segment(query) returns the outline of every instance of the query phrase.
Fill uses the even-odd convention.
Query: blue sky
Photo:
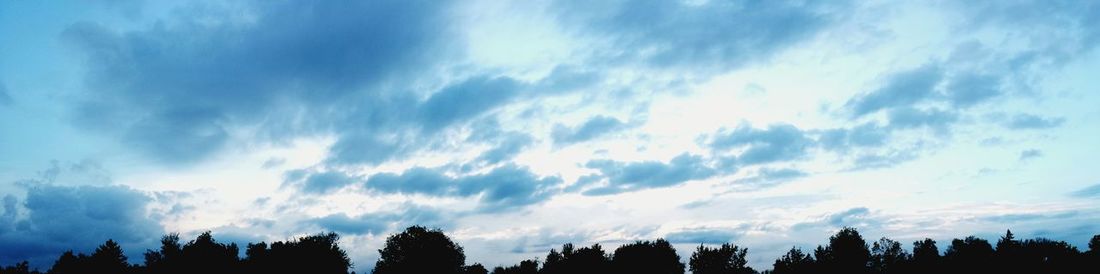
[[[170,231],[190,237],[209,229],[224,242],[271,241],[321,231],[338,231],[358,270],[370,269],[385,236],[413,223],[440,227],[466,248],[469,261],[494,266],[539,257],[561,243],[616,245],[638,239],[669,238],[686,258],[693,245],[732,242],[749,248],[751,265],[762,269],[791,246],[813,247],[842,226],[856,227],[869,238],[888,236],[906,243],[926,237],[942,240],[969,235],[991,237],[1009,229],[1024,237],[1052,237],[1080,245],[1100,230],[1100,176],[1092,169],[1100,154],[1100,86],[1095,73],[1100,70],[1100,5],[1091,1],[415,1],[323,2],[287,1],[128,1],[93,3],[0,2],[0,213],[0,264],[26,259],[44,267],[66,248],[88,251],[109,237],[119,241],[133,259]]]

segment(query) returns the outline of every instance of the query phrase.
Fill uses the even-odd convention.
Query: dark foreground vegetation
[[[515,265],[495,267],[490,271],[481,264],[467,265],[463,249],[440,231],[414,226],[388,238],[373,269],[373,274],[585,274],[590,273],[681,274],[688,270],[696,274],[805,273],[889,274],[918,273],[1100,273],[1100,235],[1093,236],[1085,253],[1065,242],[1039,238],[1023,240],[1016,239],[1010,231],[994,243],[973,236],[950,241],[942,254],[934,240],[926,239],[914,242],[912,251],[903,249],[899,242],[884,238],[869,244],[855,229],[845,228],[830,237],[827,244],[810,251],[793,248],[774,262],[773,269],[760,272],[746,265],[747,249],[731,244],[716,246],[698,246],[685,265],[670,243],[662,239],[629,243],[607,252],[598,243],[584,248],[566,243],[560,249],[551,249],[543,260],[524,260]],[[147,250],[144,254],[144,264],[129,264],[120,246],[110,239],[89,255],[64,252],[45,273],[56,274],[267,273],[293,273],[346,274],[353,268],[348,257],[337,244],[339,237],[333,233],[315,235],[284,242],[247,244],[244,258],[239,257],[239,247],[232,243],[218,243],[208,231],[183,244],[176,233],[163,237],[159,250]],[[0,268],[0,274],[26,274],[43,272],[29,269],[27,261]]]

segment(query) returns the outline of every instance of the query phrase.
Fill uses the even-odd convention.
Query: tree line
[[[543,260],[529,259],[510,266],[497,266],[490,270],[477,262],[467,266],[463,248],[439,230],[413,226],[389,236],[372,271],[373,274],[417,274],[422,273],[455,274],[584,274],[593,273],[682,274],[689,270],[696,274],[758,274],[842,273],[859,274],[975,273],[1100,273],[1100,234],[1092,237],[1085,252],[1065,242],[1041,238],[1019,240],[1009,231],[994,244],[974,236],[952,240],[941,254],[935,240],[925,239],[914,242],[911,251],[904,249],[900,243],[884,237],[869,244],[854,228],[844,228],[830,237],[827,244],[807,252],[795,247],[775,261],[770,270],[758,271],[747,265],[748,249],[728,243],[716,246],[699,245],[684,264],[674,247],[664,239],[627,243],[608,253],[599,243],[579,248],[570,243],[550,250]],[[30,269],[27,261],[0,268],[0,274],[171,274],[194,273],[284,273],[355,274],[346,252],[338,246],[339,236],[334,233],[323,233],[287,241],[247,243],[243,259],[236,243],[218,243],[208,231],[185,243],[175,234],[164,235],[159,249],[144,252],[144,264],[130,264],[119,244],[109,239],[90,255],[65,251],[46,272]]]

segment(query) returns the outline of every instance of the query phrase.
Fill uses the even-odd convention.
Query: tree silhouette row
[[[748,249],[727,243],[717,246],[699,245],[685,264],[668,241],[661,239],[628,243],[609,253],[599,244],[579,248],[570,243],[549,251],[544,260],[529,259],[510,266],[497,266],[490,271],[478,262],[467,266],[463,248],[437,229],[412,226],[399,233],[389,236],[372,271],[376,274],[434,273],[445,274],[584,274],[592,273],[683,274],[687,269],[696,274],[753,274],[845,273],[856,274],[979,273],[1100,273],[1100,235],[1093,236],[1085,253],[1065,242],[1041,238],[1019,240],[1009,231],[994,244],[974,236],[952,240],[942,254],[933,239],[914,241],[912,251],[905,250],[899,242],[884,237],[869,244],[854,228],[845,228],[830,237],[828,243],[809,252],[794,247],[774,262],[772,269],[760,272],[746,265]],[[332,233],[319,234],[282,242],[248,244],[241,259],[236,243],[218,243],[208,231],[183,244],[177,233],[163,236],[159,250],[146,250],[143,264],[130,264],[119,244],[109,239],[90,255],[68,251],[63,253],[45,273],[57,274],[295,273],[347,274],[353,267],[345,251],[338,246],[339,235]],[[0,274],[26,274],[43,272],[30,269],[27,261],[0,268]]]

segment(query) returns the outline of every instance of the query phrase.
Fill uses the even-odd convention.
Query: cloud
[[[708,244],[720,244],[729,243],[740,238],[743,234],[739,231],[745,228],[695,228],[668,233],[664,238],[671,243]]]
[[[566,26],[582,26],[581,34],[610,40],[607,51],[593,54],[609,59],[611,63],[639,62],[657,67],[697,67],[725,69],[740,66],[752,61],[763,59],[808,38],[841,16],[833,13],[833,6],[844,6],[843,2],[818,3],[775,1],[728,2],[712,1],[691,3],[655,0],[651,1],[623,1],[601,2],[575,1],[555,2]]]
[[[946,127],[952,124],[958,120],[958,114],[954,112],[936,109],[923,110],[905,107],[891,109],[888,113],[889,125],[895,128],[904,129],[909,128],[928,127],[942,130],[946,130]]]
[[[383,193],[419,194],[431,196],[470,197],[477,196],[482,211],[491,211],[525,206],[543,201],[550,198],[556,191],[562,180],[557,177],[541,177],[531,172],[526,168],[509,164],[504,166],[493,169],[486,173],[454,177],[445,175],[441,170],[418,167],[407,170],[400,174],[388,173],[373,174],[364,184],[365,188]]]
[[[64,32],[65,41],[85,56],[87,93],[76,100],[74,124],[109,134],[120,134],[138,150],[165,163],[185,163],[198,161],[225,147],[234,126],[258,126],[258,135],[277,138],[337,127],[368,124],[372,126],[407,117],[398,111],[386,113],[387,117],[352,116],[385,104],[416,102],[411,96],[381,90],[384,84],[418,75],[449,54],[444,49],[450,35],[442,10],[448,5],[392,1],[375,1],[350,5],[294,1],[290,2],[253,2],[242,6],[192,7],[178,10],[183,14],[201,13],[208,16],[180,16],[179,22],[123,32],[93,23],[77,23]],[[421,116],[435,128],[470,114],[470,108],[463,109],[429,100],[430,106],[439,107]],[[443,94],[468,86],[460,85],[444,90]],[[352,110],[348,116],[332,109]]]
[[[947,99],[955,108],[964,108],[976,105],[998,96],[1002,94],[1001,83],[1001,79],[993,75],[974,73],[966,73],[962,75],[953,77],[951,81],[946,87]]]
[[[927,65],[910,70],[898,72],[888,77],[883,86],[871,91],[849,99],[845,105],[856,118],[885,109],[889,109],[900,106],[910,106],[934,96],[936,86],[944,77],[944,73],[940,67],[932,65]]]
[[[534,143],[534,139],[530,135],[518,133],[506,134],[502,139],[495,147],[484,152],[478,156],[477,160],[492,164],[500,163],[509,160],[520,153],[524,149],[530,146]]]
[[[436,209],[412,204],[404,204],[400,208],[383,212],[367,213],[352,217],[344,213],[335,213],[320,217],[304,220],[303,223],[315,225],[324,229],[347,235],[363,235],[367,234],[378,235],[411,225],[420,225],[432,227],[446,228],[450,226],[450,220],[444,217],[444,213]]]
[[[1002,224],[1012,224],[1016,223],[1037,221],[1046,222],[1055,221],[1059,219],[1075,218],[1080,215],[1079,212],[1073,211],[1063,211],[1065,212],[1042,213],[1018,213],[987,216],[983,217],[982,219],[987,221]]]
[[[757,187],[767,185],[772,185],[808,176],[809,174],[801,170],[790,168],[761,168],[752,176],[737,180],[736,182],[742,184],[753,185]]]
[[[872,211],[865,207],[855,207],[839,212],[823,216],[821,219],[814,221],[799,223],[792,226],[792,230],[802,230],[814,228],[823,228],[832,229],[842,227],[873,228],[882,226],[884,221],[877,217],[872,215]]]
[[[601,136],[622,128],[626,127],[626,124],[615,118],[601,115],[597,115],[590,118],[582,124],[575,127],[567,127],[558,123],[553,129],[552,136],[555,144],[566,145],[587,141]]]
[[[524,149],[536,143],[534,137],[526,133],[514,131],[506,131],[501,129],[501,126],[496,119],[486,119],[486,120],[473,123],[470,127],[471,133],[465,140],[468,143],[483,143],[491,145],[491,148],[482,152],[475,161],[477,162],[491,165],[507,161],[519,154]]]
[[[711,135],[708,146],[714,151],[721,152],[741,147],[743,151],[734,158],[737,164],[746,165],[762,164],[799,159],[805,157],[809,148],[814,145],[814,140],[808,137],[805,132],[789,124],[773,124],[764,129],[753,128],[744,124],[733,130],[722,129]]]
[[[342,172],[335,171],[311,172],[304,170],[294,170],[286,172],[284,185],[292,185],[297,186],[302,192],[313,194],[326,194],[363,180],[362,178]]]
[[[1045,118],[1037,115],[1022,113],[1013,116],[1003,124],[1006,128],[1018,130],[1043,129],[1047,129],[1061,126],[1065,120],[1064,118]]]
[[[824,130],[820,135],[817,141],[824,149],[841,152],[846,152],[852,148],[863,147],[876,147],[885,145],[890,134],[889,130],[875,123],[865,123],[858,126],[850,128],[840,128]]]
[[[1081,198],[1085,198],[1100,197],[1100,184],[1096,184],[1070,193],[1070,196],[1075,197]]]
[[[512,79],[504,77],[489,78],[485,77],[476,77],[445,88],[434,94],[420,106],[421,118],[421,124],[427,132],[431,132],[461,120],[465,120],[492,109],[515,96],[520,84]]]
[[[1042,151],[1037,149],[1026,149],[1028,150],[1021,151],[1019,158],[1021,160],[1027,160],[1037,158],[1043,156]]]
[[[164,232],[158,221],[149,216],[146,209],[152,199],[146,194],[125,186],[82,186],[72,187],[47,184],[34,184],[28,186],[26,199],[19,208],[15,197],[9,195],[4,198],[4,213],[0,226],[0,244],[6,247],[0,251],[0,262],[6,265],[18,260],[29,259],[39,266],[53,261],[59,253],[69,249],[88,252],[108,239],[113,239],[131,251],[131,259],[140,257],[135,251],[152,245]]]
[[[708,166],[700,156],[684,153],[672,159],[667,163],[652,161],[633,162],[627,163],[608,160],[592,160],[585,164],[586,167],[600,170],[600,176],[607,179],[607,185],[586,190],[582,194],[589,195],[606,195],[629,191],[653,188],[673,186],[688,181],[708,178],[718,173],[715,169]]]

